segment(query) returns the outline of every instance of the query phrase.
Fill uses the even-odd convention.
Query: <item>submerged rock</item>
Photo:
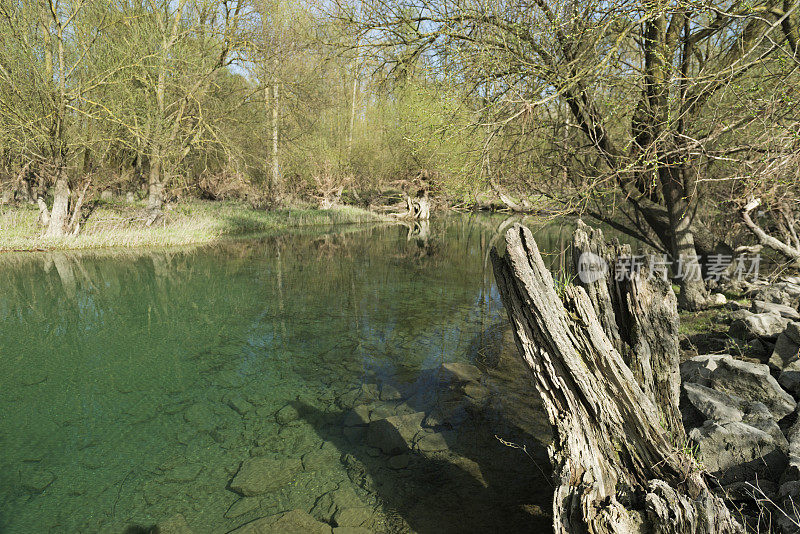
[[[249,513],[259,508],[260,506],[260,499],[253,497],[242,497],[233,503],[225,513],[225,518],[235,518]]]
[[[178,466],[170,470],[165,477],[165,482],[184,483],[194,481],[203,469],[203,465],[196,463],[190,463]]]
[[[369,424],[367,435],[367,444],[379,448],[386,454],[398,454],[411,449],[416,435],[420,432],[422,422],[425,416],[425,412],[418,412],[411,414],[394,416],[374,421]]]
[[[424,453],[441,452],[449,449],[448,442],[452,442],[455,438],[456,434],[455,431],[444,431],[442,432],[434,432],[430,433],[426,432],[421,434],[417,443],[416,442],[416,447],[420,452]]]
[[[409,466],[410,460],[410,456],[407,454],[399,454],[401,455],[396,455],[389,458],[388,462],[389,468],[397,470],[404,469]]]
[[[332,528],[328,525],[317,520],[312,516],[306,512],[299,509],[254,520],[233,530],[231,534],[332,534]]]
[[[40,469],[28,468],[20,471],[20,486],[26,491],[33,494],[39,494],[43,492],[55,481],[56,477],[51,471],[44,469]]]
[[[354,426],[366,426],[370,421],[370,411],[368,406],[360,405],[355,407],[346,414],[344,420],[344,425],[349,427]]]
[[[295,475],[302,470],[302,462],[297,458],[256,457],[245,460],[234,478],[230,484],[230,488],[237,493],[244,496],[254,496],[279,489],[291,482]]]
[[[276,422],[282,425],[284,425],[296,420],[301,416],[298,411],[293,405],[288,404],[280,409],[275,415]]]
[[[192,534],[192,531],[185,518],[182,514],[178,514],[158,524],[157,531],[160,534]]]
[[[459,362],[449,362],[441,365],[440,367],[443,379],[451,382],[458,383],[476,382],[480,380],[482,373],[478,367],[467,363]]]
[[[340,527],[360,527],[366,525],[371,521],[373,514],[373,510],[369,507],[361,505],[363,506],[351,507],[346,507],[338,508],[333,518],[335,524]]]

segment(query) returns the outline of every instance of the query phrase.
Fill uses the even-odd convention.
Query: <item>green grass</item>
[[[82,227],[79,235],[59,238],[41,237],[42,229],[38,222],[38,211],[35,206],[0,207],[0,251],[48,250],[117,247],[164,246],[208,243],[218,240],[266,233],[305,226],[319,226],[388,221],[386,217],[355,207],[343,206],[325,210],[309,208],[291,208],[273,211],[255,210],[245,204],[234,202],[187,201],[165,207],[165,216],[150,228],[145,227],[144,203],[104,202],[96,208]]]

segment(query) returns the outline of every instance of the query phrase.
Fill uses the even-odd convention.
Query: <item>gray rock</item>
[[[800,300],[800,285],[794,283],[787,279],[785,279],[766,285],[758,285],[748,291],[747,296],[753,300],[757,300],[785,305],[796,308]]]
[[[800,320],[800,312],[794,307],[776,303],[757,300],[753,300],[751,306],[751,311],[757,314],[760,313],[777,313],[784,317],[793,321],[797,321]]]
[[[795,398],[800,398],[800,360],[795,360],[786,366],[780,374],[778,378],[779,384],[785,389],[794,395]]]
[[[299,458],[256,457],[245,460],[229,486],[235,492],[245,496],[253,496],[277,490],[291,482],[296,474],[302,471],[302,464]]]
[[[737,360],[729,355],[704,355],[691,358],[681,364],[681,377],[684,382],[690,382],[702,385],[715,390],[739,397],[747,401],[756,401],[765,404],[772,414],[776,422],[793,411],[796,403],[790,394],[783,390],[774,377],[770,375],[768,365],[758,364]]]
[[[728,301],[724,294],[720,293],[713,293],[710,297],[709,304],[714,307],[718,307],[725,306]]]
[[[768,433],[742,422],[734,422],[719,424],[707,420],[702,426],[689,431],[689,437],[697,446],[699,462],[724,485],[739,482],[757,479],[778,480],[788,464],[788,460],[783,443],[777,443],[775,438]]]
[[[726,499],[737,501],[751,502],[765,498],[765,497],[773,500],[777,498],[778,491],[778,487],[776,483],[768,480],[755,480],[737,482],[723,486],[722,493]]]
[[[776,338],[786,327],[789,323],[789,319],[784,318],[777,312],[763,313],[756,314],[742,310],[733,313],[742,318],[737,318],[730,324],[729,333],[732,337],[739,339],[748,340],[759,337],[763,338],[772,339]]]
[[[800,498],[800,481],[789,481],[781,485],[778,492],[776,503],[786,514],[776,514],[777,522],[780,528],[778,531],[784,534],[797,534],[800,530]]]
[[[786,330],[778,336],[774,349],[770,357],[769,362],[770,367],[777,370],[783,370],[790,364],[798,359],[798,355],[800,352],[800,342],[796,341],[790,336],[788,332],[790,328],[794,329],[793,325],[798,323],[790,323]]]
[[[367,435],[367,443],[371,446],[379,448],[386,454],[398,454],[410,450],[413,445],[414,438],[421,429],[421,424],[425,416],[424,412],[417,412],[412,414],[394,416],[374,421],[369,424]]]
[[[684,414],[684,419],[691,421],[689,425],[693,427],[702,425],[707,419],[719,423],[737,422],[742,421],[744,414],[740,404],[742,399],[712,389],[702,385],[686,381],[682,386],[685,396],[692,407],[699,412],[697,417]]]
[[[788,440],[788,466],[782,478],[781,482],[794,481],[800,481],[800,417],[787,431],[786,436]],[[800,500],[797,505],[800,506]]]

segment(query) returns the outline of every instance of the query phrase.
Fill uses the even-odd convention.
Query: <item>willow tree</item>
[[[580,138],[573,153],[579,156],[562,181],[554,167],[538,169],[540,176],[527,179],[527,186],[572,208],[585,209],[669,253],[691,276],[680,277],[680,303],[687,308],[703,307],[708,295],[699,273],[698,253],[708,256],[718,244],[697,217],[703,186],[700,179],[709,161],[705,150],[723,139],[735,145],[735,134],[757,119],[750,110],[734,115],[719,107],[720,97],[756,70],[776,62],[798,60],[798,0],[769,0],[743,3],[735,0],[700,3],[682,0],[614,1],[533,0],[522,4],[503,0],[424,0],[401,5],[380,0],[364,0],[359,19],[353,15],[355,7],[340,1],[336,16],[348,19],[362,31],[364,39],[376,48],[410,47],[436,58],[442,73],[471,84],[482,95],[491,84],[496,130],[503,131],[528,123],[527,132],[535,130],[536,124],[556,117],[567,133],[546,140],[553,149],[569,152],[562,140]],[[523,142],[523,150],[542,150]]]
[[[79,219],[82,195],[75,198],[71,193],[79,184],[77,159],[82,155],[88,140],[81,130],[87,102],[86,95],[93,78],[99,76],[92,63],[94,56],[102,54],[102,32],[107,24],[101,3],[84,0],[40,0],[36,2],[4,2],[0,9],[0,96],[2,139],[3,149],[14,154],[18,163],[19,181],[35,175],[37,183],[36,194],[47,236],[61,236],[76,229]],[[53,203],[48,207],[45,201],[52,192]]]

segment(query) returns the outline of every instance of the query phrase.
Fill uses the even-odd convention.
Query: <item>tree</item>
[[[522,153],[549,150],[569,154],[569,171],[563,181],[553,181],[561,174],[551,158],[543,168],[527,169],[526,185],[532,190],[573,209],[589,212],[664,250],[696,276],[680,277],[680,304],[690,309],[704,306],[707,294],[699,270],[698,250],[707,255],[718,246],[703,224],[700,201],[704,194],[703,174],[712,159],[707,152],[721,142],[731,143],[757,119],[749,109],[734,113],[717,113],[726,91],[758,70],[797,60],[798,2],[770,0],[745,4],[736,1],[701,4],[683,1],[611,2],[534,1],[526,10],[504,2],[434,0],[417,3],[414,10],[378,0],[367,0],[361,18],[355,18],[353,6],[340,3],[336,15],[358,27],[373,48],[412,47],[420,54],[434,54],[441,73],[468,83],[494,100],[496,131],[533,137],[540,145],[523,140],[513,145]],[[791,66],[783,66],[776,77],[787,82],[793,75]],[[536,121],[547,123],[537,131]],[[487,92],[488,83],[497,89]]]

